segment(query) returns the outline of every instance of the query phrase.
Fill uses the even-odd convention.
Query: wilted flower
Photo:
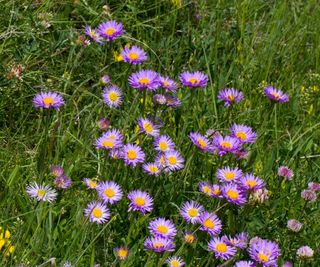
[[[110,75],[103,75],[101,78],[102,85],[103,84],[105,85],[111,82],[111,80],[109,76]]]
[[[108,119],[103,118],[98,121],[98,126],[101,130],[105,131],[109,128],[110,124],[110,121],[106,120]]]
[[[266,188],[262,188],[262,189],[253,190],[251,193],[250,197],[251,197],[253,201],[259,203],[263,203],[268,200],[269,196],[268,190]]]
[[[300,247],[297,251],[297,254],[298,258],[303,259],[305,259],[312,258],[314,253],[313,249],[308,246],[304,246]]]
[[[183,235],[183,238],[186,243],[190,244],[194,243],[194,242],[196,239],[195,233],[194,235],[193,233],[189,231],[185,231]]]
[[[283,177],[287,179],[287,180],[291,180],[294,175],[292,170],[285,166],[281,166],[278,170],[278,175]]]
[[[291,230],[295,232],[299,232],[300,231],[302,227],[302,223],[297,220],[293,219],[289,219],[291,220],[288,220],[287,225],[287,227]]]
[[[64,174],[64,170],[62,166],[56,165],[55,166],[51,166],[51,174],[56,177],[62,176]]]
[[[64,189],[66,189],[70,187],[72,183],[71,179],[67,176],[66,175],[62,175],[58,177],[56,177],[54,182],[57,187]]]
[[[176,97],[172,96],[168,94],[165,95],[166,99],[166,105],[170,107],[176,108],[180,106],[181,106],[181,101]]]
[[[311,202],[315,202],[317,200],[317,196],[315,192],[315,191],[308,189],[306,189],[302,191],[301,196],[304,200]]]

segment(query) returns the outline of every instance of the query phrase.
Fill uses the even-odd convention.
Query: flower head
[[[172,238],[176,235],[177,231],[175,226],[171,221],[164,218],[158,218],[151,221],[148,228],[150,231],[152,235],[161,237],[166,238]]]
[[[209,250],[214,252],[216,258],[220,258],[226,260],[230,259],[232,257],[236,254],[236,248],[228,245],[226,242],[224,242],[222,238],[220,238],[216,237],[218,238],[213,238],[208,244],[208,248]]]
[[[264,266],[277,266],[277,258],[279,257],[280,253],[280,249],[277,243],[267,240],[259,239],[255,242],[250,243],[249,252],[250,258],[263,265]]]
[[[191,244],[195,242],[196,238],[195,234],[189,231],[185,231],[183,235],[183,238],[186,243]]]
[[[102,95],[104,103],[110,107],[111,108],[115,108],[120,106],[123,100],[123,94],[122,92],[117,86],[113,85],[109,87],[105,87]]]
[[[62,175],[58,177],[56,177],[54,182],[57,187],[64,189],[66,189],[70,187],[72,183],[71,179],[67,176],[66,175]]]
[[[213,184],[211,188],[212,190],[211,195],[209,196],[216,198],[223,198],[222,192],[221,190],[221,186],[217,184]]]
[[[174,150],[174,143],[170,137],[166,135],[161,135],[157,138],[156,138],[153,144],[156,151],[163,152],[163,153],[172,150]]]
[[[91,38],[91,39],[100,44],[102,43],[102,38],[99,33],[96,29],[92,29],[90,26],[86,26],[85,30],[85,34]]]
[[[250,196],[253,201],[258,203],[262,203],[266,202],[269,198],[269,193],[267,189],[266,188],[262,188],[262,189],[253,190]]]
[[[101,119],[97,122],[99,129],[104,130],[102,131],[106,131],[109,127],[110,125],[110,121],[106,120],[108,119],[103,118]]]
[[[308,188],[311,190],[315,191],[316,192],[320,191],[320,183],[313,182],[309,182],[308,184]]]
[[[26,187],[26,191],[32,198],[36,198],[38,201],[51,202],[55,200],[57,195],[56,191],[49,186],[44,184],[39,185],[35,182]]]
[[[313,249],[308,246],[304,246],[300,247],[297,251],[297,254],[298,258],[303,259],[305,259],[312,258],[314,253]]]
[[[239,261],[235,263],[234,267],[255,267],[257,266],[253,263],[255,262],[249,261]]]
[[[173,108],[177,108],[177,107],[181,106],[181,101],[176,97],[172,96],[168,94],[165,94],[166,101],[166,105]]]
[[[87,186],[89,189],[97,189],[98,185],[99,187],[99,182],[96,180],[91,179],[87,178],[84,178],[83,181]]]
[[[212,196],[213,191],[212,184],[208,183],[210,182],[205,181],[204,182],[200,182],[198,186],[199,187],[199,191],[209,196]]]
[[[43,108],[47,109],[50,108],[54,108],[57,110],[59,110],[61,106],[65,104],[63,99],[58,93],[54,92],[41,92],[35,96],[33,100],[33,103],[36,108]]]
[[[166,91],[175,92],[176,92],[176,89],[178,86],[176,82],[167,77],[163,77],[162,76],[158,77],[160,78],[160,86],[166,90]]]
[[[284,94],[282,91],[275,88],[271,86],[268,86],[264,88],[264,92],[267,97],[271,100],[277,102],[288,102],[289,100],[289,99],[288,95]]]
[[[205,212],[201,213],[199,220],[199,222],[201,225],[200,231],[201,230],[207,232],[212,236],[218,235],[221,231],[222,227],[221,221],[220,220],[215,214],[204,211]]]
[[[90,202],[84,212],[85,214],[85,216],[89,218],[89,222],[95,222],[98,224],[104,223],[108,221],[110,217],[110,213],[108,207],[107,209],[106,205],[100,202],[92,201],[94,202]]]
[[[302,223],[297,220],[293,219],[289,219],[291,220],[288,220],[287,225],[288,229],[292,230],[290,231],[298,232],[300,231],[302,227]]]
[[[244,188],[246,190],[252,190],[261,189],[264,187],[265,183],[262,179],[258,179],[260,178],[254,176],[253,174],[248,174],[247,172],[240,180],[240,186]]]
[[[183,204],[180,210],[180,213],[183,218],[188,222],[194,224],[198,222],[201,214],[204,210],[203,206],[198,203],[194,201],[188,201]]]
[[[122,199],[123,193],[120,186],[116,183],[112,181],[107,181],[105,182],[100,182],[98,188],[97,186],[97,191],[99,195],[99,196],[105,203],[109,203],[113,204]]]
[[[283,177],[287,180],[291,180],[294,175],[293,171],[287,167],[285,166],[281,166],[278,170],[278,175]]]
[[[64,174],[64,170],[62,166],[55,165],[57,166],[51,166],[51,174],[56,177],[62,176]]]
[[[99,25],[98,27],[98,31],[101,37],[103,37],[106,41],[110,41],[114,40],[120,36],[124,33],[123,24],[116,21],[115,20],[111,20],[111,21],[104,22]]]
[[[137,46],[133,45],[132,47],[125,47],[121,52],[124,62],[127,62],[133,64],[139,64],[148,59],[146,52],[144,50]]]
[[[207,138],[196,132],[194,132],[189,134],[189,137],[193,144],[198,148],[203,151],[210,151],[212,149],[211,144],[211,142]]]
[[[165,105],[167,102],[166,96],[162,94],[155,94],[153,97],[154,104],[155,103],[161,105]]]
[[[122,246],[118,247],[115,249],[117,258],[122,261],[126,259],[127,259],[127,258],[129,255],[129,251],[127,247],[125,246]]]
[[[120,131],[116,129],[112,129],[107,131],[100,137],[94,143],[96,148],[101,149],[114,149],[122,147],[122,144],[123,136],[120,132]]]
[[[243,100],[243,93],[240,91],[236,89],[232,88],[226,88],[222,90],[221,90],[218,95],[218,99],[224,101],[224,106],[230,106],[231,104],[239,102]]]
[[[172,240],[173,239],[169,239],[158,236],[154,236],[156,237],[148,237],[145,241],[144,243],[145,249],[150,250],[152,250],[159,253],[161,252],[172,251],[174,250],[175,246]]]
[[[225,235],[220,238],[225,242],[225,243],[229,245],[237,248],[244,249],[247,247],[248,239],[248,234],[244,232],[238,234],[233,237],[227,236]]]
[[[110,75],[106,75],[106,74],[102,76],[100,80],[101,80],[102,84],[106,85],[107,84],[111,82],[111,80],[109,76]]]
[[[171,150],[166,152],[165,151],[166,167],[167,167],[169,171],[176,171],[182,169],[184,166],[184,160],[179,152],[175,150]]]
[[[131,165],[134,167],[139,163],[140,163],[144,162],[145,156],[145,154],[140,147],[134,144],[126,144],[128,145],[123,146],[122,153],[121,153],[123,158],[126,165]]]
[[[219,155],[222,156],[229,152],[231,152],[231,153],[241,149],[241,142],[236,138],[230,136],[226,136],[224,137],[219,133],[218,132],[214,135],[213,139],[213,143],[214,149],[218,151]]]
[[[229,183],[222,186],[222,193],[228,202],[234,203],[238,205],[243,205],[247,200],[246,201],[246,196],[244,192],[237,184]]]
[[[205,74],[199,71],[194,72],[190,72],[186,71],[188,72],[183,72],[179,77],[180,80],[184,87],[185,86],[191,88],[196,88],[203,87],[207,86],[208,78],[209,77]]]
[[[217,177],[220,182],[234,182],[239,180],[243,175],[242,170],[236,167],[234,168],[227,167],[223,167],[225,168],[219,169],[217,171],[216,177],[217,175]]]
[[[129,78],[129,84],[134,88],[142,90],[144,89],[152,91],[154,91],[158,89],[160,85],[159,76],[155,71],[149,70],[141,70],[139,71],[131,74]]]
[[[236,138],[242,143],[254,143],[256,139],[256,133],[253,132],[251,127],[250,127],[243,125],[233,124],[230,129],[230,134],[231,136]]]
[[[160,133],[159,126],[154,123],[149,119],[145,118],[140,118],[139,120],[138,118],[138,123],[140,130],[141,133],[145,133],[147,135],[154,136],[152,137],[157,137]]]
[[[169,267],[180,267],[184,266],[184,262],[180,257],[174,256],[173,257],[169,257],[166,261],[166,263],[167,263]]]
[[[301,196],[305,201],[314,202],[317,200],[317,193],[316,195],[315,191],[308,189],[306,189],[301,192]]]
[[[143,170],[148,174],[151,175],[157,176],[161,173],[162,167],[162,166],[155,162],[156,163],[146,163],[142,165]]]
[[[131,191],[128,195],[128,199],[130,200],[129,208],[128,211],[138,211],[144,214],[152,211],[153,207],[153,198],[146,192],[139,190],[133,190],[135,191]]]

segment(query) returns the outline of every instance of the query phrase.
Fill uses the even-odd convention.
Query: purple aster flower
[[[114,159],[120,159],[122,155],[122,150],[120,149],[111,149],[109,152],[109,156]]]
[[[175,246],[172,239],[169,239],[158,236],[154,236],[156,237],[149,237],[145,240],[144,245],[146,250],[152,250],[159,253],[162,252],[170,251],[174,251]]]
[[[170,239],[175,237],[174,236],[176,235],[177,231],[175,225],[169,220],[164,219],[166,218],[158,218],[151,221],[148,228],[150,231],[152,235]]]
[[[123,24],[118,22],[114,20],[110,21],[109,21],[101,23],[98,27],[98,31],[101,37],[102,36],[106,41],[110,41],[114,40],[124,33]]]
[[[97,149],[114,149],[122,147],[122,144],[123,136],[120,132],[120,131],[116,129],[112,129],[107,131],[100,137],[96,140],[94,144]]]
[[[237,103],[243,100],[243,93],[240,91],[236,89],[232,88],[226,88],[224,89],[219,91],[218,98],[219,99],[223,101],[224,101],[224,106],[229,106],[234,103]]]
[[[233,237],[227,236],[225,235],[220,238],[228,245],[233,246],[237,248],[244,249],[247,247],[248,238],[248,234],[244,232],[238,234]]]
[[[98,224],[104,223],[108,221],[110,217],[110,213],[108,207],[107,209],[106,205],[101,202],[100,202],[92,201],[94,202],[90,202],[84,212],[86,217],[88,217],[90,223],[91,222],[95,222]]]
[[[199,187],[199,191],[211,197],[213,192],[212,184],[206,181],[202,182],[200,182],[198,186]]]
[[[39,185],[35,182],[32,184],[31,184],[26,187],[26,191],[29,195],[29,196],[38,200],[39,201],[49,202],[53,202],[56,198],[57,194],[56,191],[49,186],[44,184]]]
[[[277,258],[279,257],[280,253],[280,249],[277,243],[268,240],[259,239],[256,243],[250,244],[249,250],[250,258],[263,265],[264,266],[272,266],[276,267],[277,265]]]
[[[277,102],[288,102],[289,100],[289,99],[288,95],[284,94],[282,91],[275,88],[271,86],[268,86],[264,88],[264,92],[267,97],[271,100]]]
[[[293,219],[289,219],[291,220],[288,220],[287,225],[288,229],[292,230],[290,231],[298,232],[300,231],[302,227],[302,223],[297,220]]]
[[[220,133],[217,132],[214,136],[213,139],[213,145],[215,149],[219,151],[219,155],[222,156],[226,154],[228,152],[232,152],[241,149],[241,142],[236,138],[228,136],[223,137]]]
[[[148,174],[151,175],[157,176],[161,173],[162,167],[162,166],[155,162],[156,163],[147,163],[142,165],[143,170]]]
[[[66,175],[62,175],[60,176],[55,178],[54,184],[58,187],[62,189],[66,189],[70,187],[72,183],[71,179],[67,176]]]
[[[166,263],[167,263],[169,267],[180,267],[184,266],[184,262],[180,257],[174,256],[173,257],[169,257],[166,261]]]
[[[221,239],[222,238],[217,237],[215,238],[213,238],[208,244],[208,248],[209,250],[214,252],[217,259],[220,258],[224,260],[227,260],[233,257],[236,253],[237,252],[235,247],[230,246]]]
[[[288,261],[286,261],[283,265],[282,267],[293,267],[293,266],[292,262]]]
[[[255,267],[257,266],[253,263],[255,262],[249,261],[238,261],[237,263],[236,261],[234,267]]]
[[[256,139],[256,133],[253,132],[251,127],[245,126],[246,125],[241,125],[233,124],[230,129],[230,135],[233,137],[238,138],[238,141],[239,139],[241,143],[254,143]]]
[[[126,165],[131,165],[134,167],[139,163],[143,163],[145,158],[145,154],[139,146],[134,144],[128,144],[124,146],[122,150],[122,158],[123,158]]]
[[[210,142],[207,138],[196,132],[192,133],[190,133],[189,136],[190,139],[195,146],[201,150],[206,152],[212,149],[212,146]]]
[[[225,168],[219,169],[217,171],[216,177],[217,175],[217,177],[220,182],[234,182],[239,180],[243,175],[242,170],[236,167],[234,168],[227,167],[223,167]]]
[[[122,261],[128,258],[129,254],[129,249],[125,246],[119,246],[121,247],[117,247],[115,250],[117,258],[121,261]]]
[[[97,186],[97,191],[99,195],[100,198],[106,203],[114,204],[115,203],[121,200],[123,193],[120,186],[116,183],[112,181],[106,181],[104,182],[100,182],[98,188]]]
[[[155,94],[153,97],[153,101],[157,104],[161,105],[165,105],[167,102],[166,96],[162,94]]]
[[[141,70],[139,71],[131,74],[129,78],[129,85],[133,87],[134,88],[142,90],[144,89],[152,91],[154,91],[158,89],[160,85],[159,75],[154,71],[150,70]]]
[[[203,212],[202,212],[199,219],[199,224],[200,222],[201,226],[200,230],[207,232],[212,236],[214,236],[220,234],[222,227],[221,221],[220,220],[214,213],[210,213],[206,211],[205,211]]]
[[[157,137],[160,133],[159,126],[154,123],[150,120],[146,118],[140,118],[139,120],[138,118],[138,122],[139,128],[141,133],[145,133],[147,135],[154,136],[152,137]]]
[[[52,166],[51,169],[51,174],[56,177],[62,176],[64,174],[64,170],[62,166],[61,166],[55,165],[57,166]]]
[[[305,259],[312,258],[314,253],[313,249],[308,246],[304,246],[300,247],[297,251],[297,254],[298,258],[303,259]]]
[[[181,106],[181,101],[176,97],[172,96],[168,94],[165,95],[166,99],[166,105],[170,107],[176,108],[180,106]]]
[[[146,192],[139,190],[134,190],[129,193],[128,196],[127,196],[130,201],[129,207],[128,211],[138,211],[144,214],[145,214],[152,211],[153,207],[153,198]]]
[[[92,29],[90,26],[86,26],[85,30],[85,34],[91,38],[91,39],[100,44],[102,43],[102,38],[96,29]]]
[[[256,177],[252,174],[250,174],[246,173],[240,180],[240,186],[246,190],[252,190],[261,189],[264,187],[265,183],[263,180]]]
[[[292,180],[292,178],[294,175],[293,171],[287,167],[285,166],[281,166],[278,170],[278,175],[283,177],[287,180]]]
[[[97,189],[99,185],[99,182],[96,180],[91,179],[87,178],[85,178],[84,177],[83,182],[86,183],[86,184],[89,189]]]
[[[209,77],[205,74],[199,71],[194,72],[190,72],[186,71],[188,72],[183,72],[179,77],[180,80],[184,87],[195,88],[203,87],[207,86],[208,78]]]
[[[201,214],[204,210],[203,206],[198,203],[194,201],[188,201],[183,204],[180,210],[180,213],[183,218],[184,219],[188,222],[194,224],[198,222]]]
[[[315,191],[316,192],[320,191],[320,183],[313,182],[309,182],[308,184],[308,188],[311,190]]]
[[[161,152],[167,152],[171,150],[174,150],[174,143],[170,137],[166,135],[160,135],[159,137],[155,139],[154,144],[153,142],[154,148],[155,150]]]
[[[161,167],[161,169],[162,169],[166,168],[167,164],[166,166],[166,158],[164,153],[159,153],[155,159],[155,163]]]
[[[222,193],[228,202],[234,203],[238,205],[243,205],[247,200],[246,201],[246,196],[244,192],[237,184],[229,183],[222,186]]]
[[[301,192],[301,197],[305,200],[311,202],[311,203],[316,201],[317,200],[317,196],[315,192],[315,191],[308,189],[306,189]]]
[[[105,87],[102,94],[104,103],[111,108],[115,108],[120,106],[122,104],[123,100],[123,94],[122,92],[117,86],[113,85],[109,87]]]
[[[137,46],[133,45],[131,48],[127,47],[124,48],[121,52],[124,62],[127,62],[133,64],[139,64],[144,61],[146,61],[148,57],[147,56],[146,52],[144,50]]]
[[[160,86],[166,90],[166,91],[175,92],[176,92],[176,89],[178,86],[176,82],[172,80],[167,77],[163,77],[161,76],[159,77],[160,79]]]
[[[212,188],[211,197],[218,198],[223,198],[223,197],[220,185],[216,184],[213,184],[211,190]]]
[[[103,84],[105,85],[111,82],[111,80],[109,76],[110,75],[103,75],[101,78],[102,85]]]
[[[191,244],[195,242],[196,238],[195,234],[189,231],[185,231],[183,234],[183,238],[186,243]]]
[[[269,193],[267,189],[266,188],[262,188],[262,189],[253,190],[253,191],[250,196],[254,202],[261,203],[263,203],[269,199]]]
[[[182,169],[184,166],[184,160],[179,152],[175,150],[172,150],[165,152],[166,166],[169,171],[176,171]]]
[[[65,104],[63,99],[58,93],[54,92],[41,92],[35,96],[33,100],[33,103],[36,108],[43,108],[47,109],[50,108],[54,108],[58,111],[60,107]]]
[[[106,131],[108,129],[110,125],[110,121],[106,120],[108,119],[103,118],[99,120],[97,124],[98,124],[98,126],[101,130]]]

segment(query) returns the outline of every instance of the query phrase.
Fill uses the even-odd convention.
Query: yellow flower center
[[[257,182],[253,180],[248,180],[247,182],[246,180],[246,185],[250,186],[248,187],[253,187],[257,185]]]
[[[266,255],[262,253],[260,253],[259,252],[258,257],[261,262],[268,262],[269,261],[269,257]]]
[[[221,146],[224,148],[230,149],[232,146],[230,142],[224,141],[221,143]]]
[[[157,167],[153,165],[152,164],[149,168],[149,171],[153,173],[157,173],[159,171],[158,167]]]
[[[102,210],[98,208],[94,208],[92,212],[93,216],[96,218],[101,218],[103,214]]]
[[[200,146],[203,148],[207,147],[207,143],[202,139],[198,138],[200,139],[197,139],[197,142],[199,145]]]
[[[162,234],[166,234],[168,231],[169,230],[167,226],[163,225],[159,225],[157,228],[158,232],[160,232]]]
[[[143,124],[143,125],[144,130],[148,133],[151,133],[153,131],[153,127],[150,123],[146,122]]]
[[[43,198],[46,193],[44,189],[38,189],[37,194],[38,196],[42,198],[42,196]]]
[[[89,184],[92,188],[96,188],[98,184],[97,183],[97,182],[91,180],[90,179]]]
[[[115,193],[113,189],[111,188],[107,188],[105,191],[105,195],[110,198],[114,197]]]
[[[273,92],[270,94],[274,96],[274,98],[279,99],[280,98],[280,94],[276,92]]]
[[[109,98],[112,102],[116,102],[117,101],[119,97],[117,93],[118,92],[113,91],[109,93]]]
[[[135,204],[139,206],[140,206],[140,207],[145,205],[145,199],[140,197],[137,197],[135,200]]]
[[[161,242],[156,242],[153,244],[154,248],[159,249],[163,247],[165,245]]]
[[[221,193],[220,189],[219,188],[215,188],[213,192],[213,194],[218,195],[222,194]]]
[[[168,87],[169,85],[168,81],[166,80],[164,80],[163,83],[164,87]]]
[[[108,28],[105,30],[105,34],[109,36],[110,36],[116,32],[117,31],[113,28]]]
[[[89,34],[93,37],[97,37],[97,35],[95,31],[90,31]]]
[[[236,137],[241,139],[243,141],[247,139],[247,135],[244,133],[246,132],[240,131],[236,133]]]
[[[44,102],[45,106],[49,106],[54,105],[55,102],[53,98],[51,97],[44,97],[43,100],[43,104]]]
[[[166,142],[163,141],[159,143],[159,147],[161,151],[166,151],[168,148],[168,146]]]
[[[102,145],[107,148],[113,148],[114,146],[114,140],[110,138],[105,140],[102,142]]]
[[[202,188],[203,192],[204,193],[210,195],[212,192],[211,188],[208,186],[203,186],[203,190]]]
[[[198,210],[195,208],[190,208],[188,211],[188,215],[193,218],[194,216],[195,218],[198,214]]]
[[[206,228],[213,229],[215,225],[213,221],[210,219],[206,219],[203,223],[203,224]]]
[[[229,180],[233,180],[235,178],[235,174],[232,172],[225,172],[225,176],[224,174],[225,178],[225,179]]]
[[[137,53],[133,52],[132,52],[128,54],[128,57],[132,60],[136,60],[140,57],[139,56]]]
[[[147,78],[141,78],[140,80],[139,78],[139,83],[142,85],[148,85],[150,82],[151,81]]]
[[[180,266],[180,262],[179,261],[174,259],[174,260],[171,261],[170,264],[172,267],[179,267]]]
[[[185,235],[185,240],[186,242],[191,244],[192,243],[193,243],[195,239],[193,235],[189,234]]]
[[[127,157],[131,160],[132,160],[136,159],[137,155],[137,154],[135,150],[129,150],[127,153]]]
[[[118,253],[117,253],[119,258],[122,259],[126,258],[128,254],[128,251],[126,249],[122,248],[121,247],[118,251]]]
[[[230,101],[234,101],[235,100],[235,96],[231,94],[227,95],[226,98]]]
[[[229,189],[227,193],[228,197],[230,197],[232,199],[237,199],[239,195],[238,192],[235,191],[230,189],[230,191]]]
[[[174,165],[177,163],[177,158],[174,156],[170,156],[169,158],[168,156],[168,160],[169,164]]]
[[[196,85],[199,84],[199,80],[198,79],[193,77],[194,78],[190,78],[189,81],[192,85]]]
[[[164,167],[166,163],[165,157],[163,156],[161,156],[159,160],[160,164],[161,163]]]
[[[218,243],[216,246],[216,250],[221,253],[225,253],[228,249],[226,244],[224,243]]]

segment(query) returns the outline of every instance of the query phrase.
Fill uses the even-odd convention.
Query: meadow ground
[[[319,118],[320,74],[320,7],[317,0],[301,1],[269,0],[222,1],[208,0],[173,1],[165,0],[125,1],[77,0],[71,1],[10,0],[1,2],[0,65],[0,135],[1,139],[0,160],[0,227],[10,230],[11,238],[1,235],[0,242],[5,242],[0,252],[0,266],[61,266],[68,261],[75,266],[92,266],[98,263],[102,266],[162,266],[168,257],[175,255],[182,258],[188,266],[233,266],[236,261],[250,258],[248,251],[240,251],[232,258],[226,261],[216,256],[207,246],[212,237],[199,229],[199,225],[187,224],[180,215],[179,210],[184,202],[191,200],[201,203],[206,210],[215,211],[223,224],[220,235],[247,232],[250,238],[257,236],[277,243],[281,250],[278,266],[289,260],[296,266],[320,266],[319,248],[320,244],[319,201],[307,201],[301,197],[301,192],[308,188],[308,182],[320,182],[320,122]],[[161,118],[163,125],[160,132],[170,136],[184,159],[184,168],[174,172],[164,172],[156,177],[148,175],[141,167],[126,166],[122,159],[112,159],[104,149],[95,149],[94,142],[103,133],[96,123],[102,118],[108,118],[112,129],[119,129],[124,136],[124,143],[138,143],[146,153],[146,161],[152,162],[156,154],[152,145],[154,139],[139,132],[137,119],[148,116]],[[251,196],[246,204],[240,207],[223,199],[210,197],[199,191],[198,184],[205,181],[218,185],[216,170],[226,166],[237,167],[264,179],[269,199],[260,204]],[[179,75],[185,71],[202,71],[210,77],[206,87],[195,89],[180,85],[176,94],[182,106],[175,108],[156,105],[152,99],[154,92],[141,92],[128,85],[128,76],[140,69],[150,69],[179,81]],[[240,160],[230,153],[224,156],[201,151],[194,146],[188,136],[193,131],[204,135],[209,128],[226,135],[232,123],[248,125],[258,134],[255,143],[247,147],[250,155]],[[108,204],[111,216],[107,223],[99,224],[88,221],[83,212],[89,202],[98,199],[97,193],[87,188],[83,181],[84,177],[117,181],[124,193],[121,201],[114,205]],[[144,241],[150,235],[149,222],[158,217],[170,219],[176,225],[175,252],[158,253],[144,250]],[[84,34],[85,26],[95,26],[112,19],[124,24],[125,33],[115,40],[99,45]],[[134,189],[146,190],[154,199],[153,210],[145,215],[137,212],[129,212],[127,194]],[[122,106],[112,109],[103,102],[101,78],[106,73],[124,93]],[[34,108],[33,99],[41,90],[59,92],[66,102],[59,110]],[[139,65],[132,65],[119,60],[116,55],[125,45],[138,45],[148,53],[148,60]],[[25,189],[34,182],[49,184],[59,193],[52,203],[34,200]],[[245,96],[242,101],[227,108],[217,97],[220,89],[233,87],[241,90]],[[57,188],[50,170],[51,165],[61,165],[73,184],[67,189]],[[262,91],[269,84],[284,91],[290,97],[287,103],[277,103],[268,99]],[[314,250],[313,258],[307,260],[297,259],[297,250],[306,244]],[[291,181],[278,176],[278,168],[284,164],[295,172]],[[125,244],[129,249],[129,257],[123,261],[117,259],[115,248]],[[182,238],[183,230],[193,231],[198,239],[190,246]],[[300,231],[294,232],[287,228],[288,219],[298,219],[303,225]],[[9,254],[10,242],[15,250]]]

